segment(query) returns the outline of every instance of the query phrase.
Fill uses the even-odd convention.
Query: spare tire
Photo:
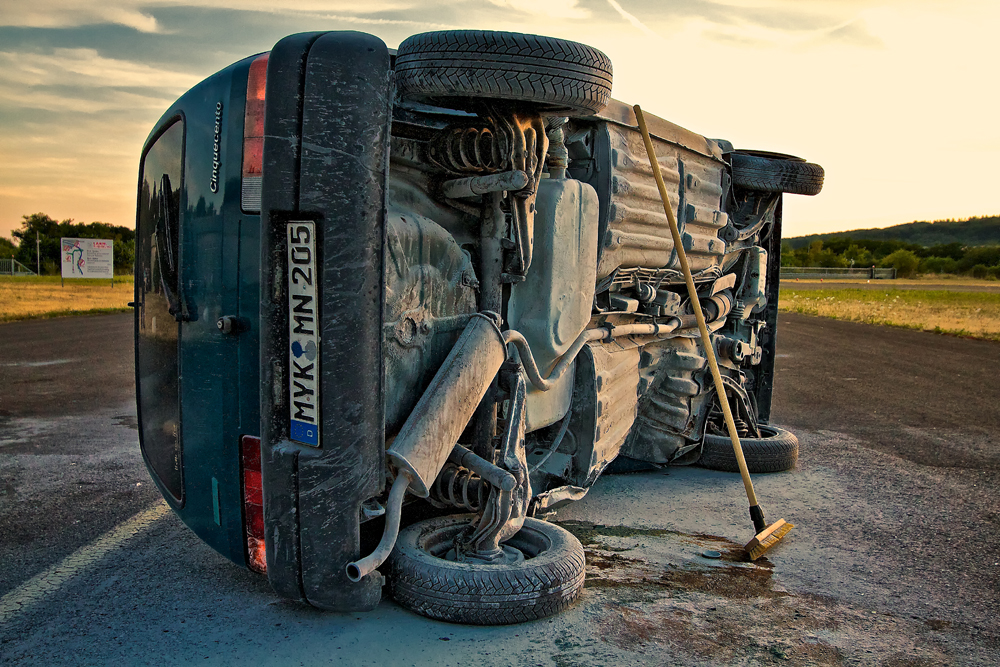
[[[502,625],[541,619],[565,609],[583,589],[585,570],[584,551],[578,539],[561,527],[534,518],[526,518],[522,529],[503,545],[505,550],[516,549],[525,556],[520,562],[495,564],[459,562],[446,558],[456,538],[469,524],[474,515],[451,515],[418,522],[401,531],[390,559],[390,582],[395,600],[404,607],[428,617],[451,622],[481,625]]]
[[[734,186],[748,190],[809,195],[817,195],[822,189],[825,175],[822,166],[792,156],[761,151],[738,151],[730,154]]]
[[[762,438],[739,438],[749,473],[763,473],[784,471],[793,468],[796,464],[798,456],[798,441],[795,435],[783,429],[766,425],[759,425]],[[702,454],[696,465],[725,472],[739,472],[738,466],[731,440],[728,435],[724,436],[706,433],[704,440]]]
[[[591,115],[603,109],[610,100],[612,84],[612,67],[610,59],[601,51],[583,44],[551,37],[494,31],[457,30],[422,33],[408,38],[398,48],[395,63],[396,86],[401,98],[447,106],[464,106],[469,98],[513,100],[534,104],[547,113],[562,115]]]

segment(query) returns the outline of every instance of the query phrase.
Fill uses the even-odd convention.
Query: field
[[[996,341],[1000,341],[1000,292],[949,291],[930,289],[894,289],[889,285],[875,289],[864,289],[841,283],[820,289],[796,289],[795,283],[783,283],[780,294],[779,310],[873,324],[901,327]],[[948,281],[949,285],[995,284],[982,281]],[[905,281],[910,287],[920,281]]]
[[[57,317],[71,315],[118,312],[130,310],[127,304],[133,300],[133,285],[132,276],[116,276],[112,288],[110,280],[82,279],[68,279],[62,287],[58,276],[29,277],[18,277],[0,276],[0,322],[46,317]]]
[[[881,282],[877,289],[856,287],[847,282],[825,282],[820,290],[815,283],[807,288],[803,283],[785,282],[782,286],[779,303],[779,310],[879,325],[896,326],[989,340],[1000,341],[1000,291],[974,292],[937,290],[928,284],[928,289],[918,289],[926,280]],[[116,277],[113,289],[108,280],[66,280],[62,287],[59,277],[24,278],[0,276],[0,322],[35,318],[128,311],[128,304],[133,298],[132,276]],[[942,281],[938,277],[937,282],[972,288],[997,283],[968,279]],[[892,289],[895,285],[910,289]]]

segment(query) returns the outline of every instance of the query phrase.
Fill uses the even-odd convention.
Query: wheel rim
[[[454,556],[454,541],[469,525],[467,521],[463,520],[445,526],[426,530],[417,537],[416,544],[419,549],[431,556],[449,562],[459,562]],[[501,546],[507,554],[511,550],[518,552],[521,558],[511,554],[494,564],[497,565],[510,565],[537,557],[551,548],[551,542],[546,535],[525,525],[521,530],[503,544]],[[489,565],[493,563],[474,561],[478,564]],[[512,555],[514,562],[510,560]]]

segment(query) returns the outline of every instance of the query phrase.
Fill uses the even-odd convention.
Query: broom
[[[750,506],[749,511],[756,535],[745,547],[745,551],[750,560],[755,560],[780,541],[794,526],[781,519],[767,526],[763,512],[757,500],[742,449],[719,369],[691,271],[672,209],[642,112],[639,105],[634,105],[634,110],[668,221],[674,245],[685,279],[691,303],[694,310],[702,342],[711,371],[720,405],[722,409]]]

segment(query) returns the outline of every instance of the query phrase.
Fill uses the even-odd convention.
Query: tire
[[[824,179],[824,170],[820,165],[807,162],[799,158],[760,151],[742,151],[731,153],[733,180],[734,186],[749,190],[809,195],[816,195],[822,190]]]
[[[759,428],[764,437],[759,439],[753,438],[740,438],[741,444],[749,473],[778,472],[788,470],[795,466],[798,458],[798,441],[795,435],[783,429],[762,424]],[[710,434],[705,434],[702,455],[696,464],[706,468],[727,472],[739,472],[735,454],[729,437]]]
[[[532,103],[548,113],[563,115],[591,115],[603,109],[609,101],[612,87],[612,67],[610,59],[601,51],[576,42],[543,36],[493,31],[458,30],[423,33],[407,38],[398,49],[395,62],[396,85],[401,98],[453,106],[471,98],[491,98]]]
[[[525,559],[519,563],[494,565],[456,562],[443,558],[454,539],[469,523],[473,515],[453,515],[418,522],[401,531],[390,560],[390,581],[394,597],[399,604],[421,615],[449,622],[480,625],[503,625],[541,619],[561,611],[570,605],[583,588],[585,563],[583,549],[578,539],[561,527],[528,517],[522,529],[504,545],[524,552]]]

